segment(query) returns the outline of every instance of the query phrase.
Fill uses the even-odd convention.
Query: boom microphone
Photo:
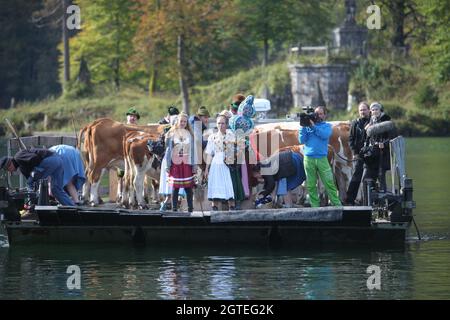
[[[392,131],[395,129],[395,126],[393,122],[391,121],[384,121],[384,122],[377,124],[375,124],[371,126],[367,129],[367,133],[368,137],[372,137],[372,136],[381,134]]]

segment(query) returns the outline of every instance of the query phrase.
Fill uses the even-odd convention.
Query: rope
[[[351,162],[355,162],[359,160],[360,159],[352,159],[350,160],[343,157],[338,154],[335,150],[333,146],[329,145],[333,151],[335,155],[336,155],[340,158],[345,161]]]
[[[415,221],[414,216],[412,216],[412,220],[414,224],[416,231],[418,235],[418,239],[421,240],[421,235],[417,225]]]

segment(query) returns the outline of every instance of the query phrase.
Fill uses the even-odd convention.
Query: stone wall
[[[335,53],[340,53],[341,51],[348,52],[354,56],[358,56],[359,55],[365,57],[367,53],[366,50],[367,28],[360,27],[356,25],[350,26],[344,26],[337,28],[333,30],[333,45]]]
[[[307,105],[316,106],[322,99],[327,108],[346,109],[348,100],[349,76],[349,68],[345,65],[289,65],[291,79],[292,93],[295,107],[299,107]]]

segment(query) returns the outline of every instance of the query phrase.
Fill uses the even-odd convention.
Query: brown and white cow
[[[91,205],[97,205],[99,202],[98,190],[101,176],[104,169],[117,168],[124,168],[124,162],[123,139],[128,131],[141,131],[158,134],[163,133],[164,125],[154,124],[145,126],[127,125],[108,118],[101,118],[90,123],[80,130],[79,134],[78,145],[83,157],[85,164],[87,181],[83,189],[83,197],[85,200],[89,197]]]
[[[354,162],[352,160],[353,154],[349,144],[350,122],[332,121],[332,134],[329,141],[329,159],[335,176],[340,197],[343,202],[353,173]],[[298,137],[300,125],[295,122],[279,122],[259,125],[255,127],[254,131],[250,137],[250,142],[253,149],[257,151],[257,158],[261,160],[270,156],[280,149],[299,144]],[[334,155],[330,158],[330,149]]]
[[[346,192],[349,186],[354,170],[353,152],[352,151],[349,144],[350,126],[350,122],[331,122],[333,131],[329,141],[329,145],[333,150],[334,153],[333,168],[341,201],[345,201]]]
[[[144,180],[146,176],[152,180],[153,192],[153,199],[157,199],[157,191],[160,175],[162,154],[151,153],[147,145],[149,140],[157,140],[161,137],[158,134],[146,133],[139,131],[134,131],[126,134],[123,140],[123,144],[125,165],[124,186],[124,192],[122,201],[122,205],[136,207],[141,209],[148,208],[145,199],[145,193]]]

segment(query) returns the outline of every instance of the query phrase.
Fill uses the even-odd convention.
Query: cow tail
[[[90,159],[91,155],[93,156],[92,144],[92,127],[88,127],[86,130],[85,139],[85,143],[86,157],[87,165],[90,166],[91,162],[95,160],[94,159]]]
[[[89,152],[83,152],[82,146],[84,142],[84,144],[85,148],[83,149],[88,150],[90,149],[87,149],[88,145],[87,144],[89,140],[90,139],[86,139],[87,131],[89,130],[87,125],[79,131],[78,135],[77,144],[77,148],[80,152],[83,161],[85,166],[85,170],[87,170],[87,168],[89,161]]]
[[[78,133],[76,148],[81,151],[82,139],[86,130],[87,127],[86,126],[81,129],[80,130]]]

